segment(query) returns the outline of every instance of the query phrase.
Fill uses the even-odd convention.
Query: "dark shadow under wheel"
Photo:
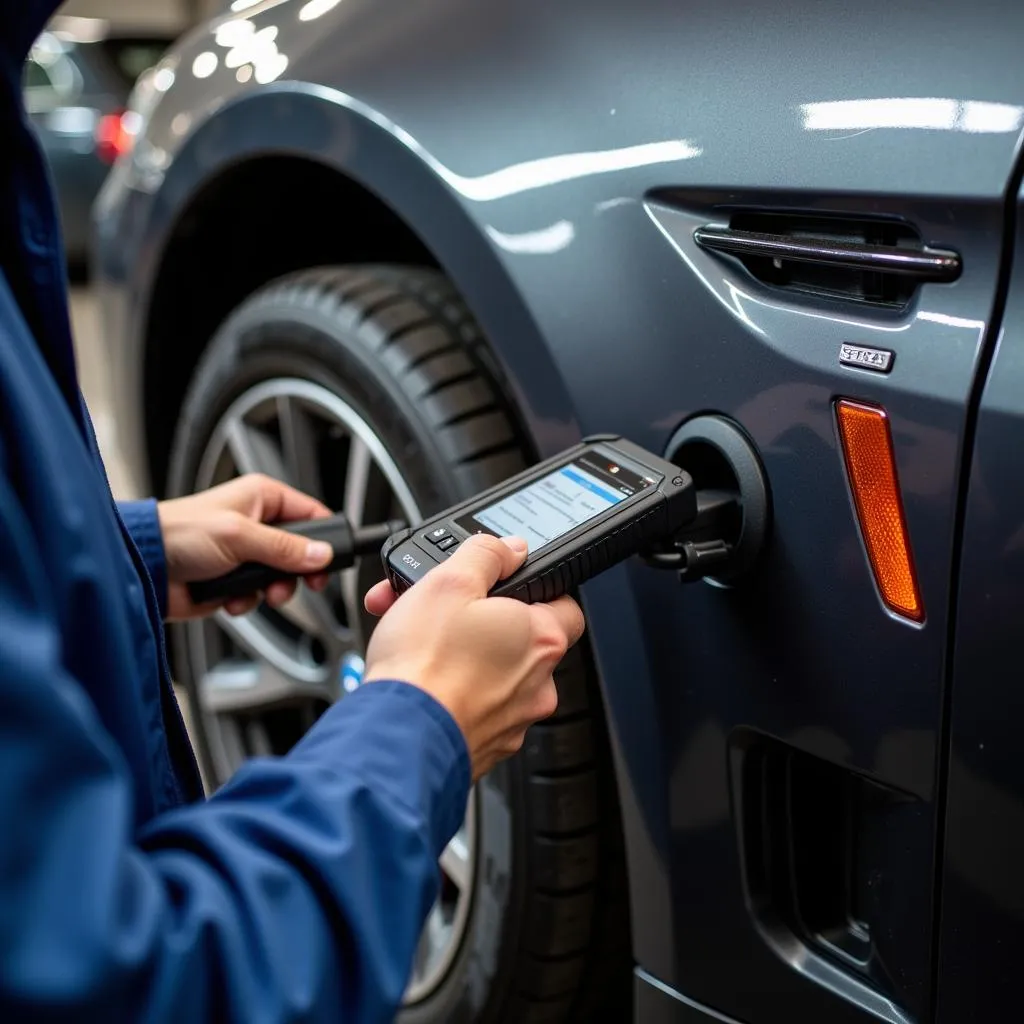
[[[475,322],[444,276],[425,269],[369,266],[309,270],[274,282],[245,301],[218,330],[199,367],[184,405],[171,458],[169,492],[181,495],[253,470],[284,479],[365,523],[395,516],[418,519],[505,478],[528,464],[530,454]],[[631,965],[624,859],[608,739],[588,651],[582,645],[567,657],[557,676],[561,703],[555,718],[532,729],[522,753],[476,785],[465,822],[442,859],[443,890],[423,933],[402,1024],[482,1022],[536,1024],[630,1019]],[[323,596],[302,588],[286,608],[173,628],[177,672],[190,697],[195,737],[209,786],[218,785],[248,755],[286,752],[356,675],[371,625],[361,607],[361,594],[381,576],[379,561],[369,558],[335,580]]]

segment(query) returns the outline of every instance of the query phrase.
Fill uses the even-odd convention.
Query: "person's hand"
[[[334,555],[329,544],[312,542],[265,524],[328,517],[331,511],[319,501],[269,477],[252,473],[192,496],[162,501],[158,507],[169,577],[168,619],[182,619],[208,615],[220,606],[215,603],[196,605],[189,597],[186,583],[215,578],[249,561],[257,561],[305,578],[308,585],[321,590],[328,579],[316,571],[325,567]],[[235,616],[250,611],[263,597],[273,607],[289,600],[297,586],[293,580],[273,583],[265,593],[228,601],[223,607]]]
[[[491,587],[523,564],[527,550],[525,541],[478,535],[466,540],[457,552],[397,599],[387,580],[370,590],[364,601],[369,613],[383,617],[371,637],[366,656],[365,683],[393,678],[418,686],[439,701],[452,715],[466,739],[475,780],[521,748],[528,726],[555,713],[558,699],[552,673],[565,653],[584,633],[584,618],[578,605],[568,596],[547,604],[528,605],[514,599],[486,597]]]

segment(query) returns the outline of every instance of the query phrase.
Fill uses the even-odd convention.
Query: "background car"
[[[126,113],[127,98],[140,73],[157,62],[172,41],[169,36],[120,28],[100,19],[61,16],[54,19],[34,45],[24,70],[24,93],[26,109],[40,137],[51,168],[58,199],[68,259],[75,269],[83,269],[87,258],[91,208],[113,161],[129,146],[134,127],[132,115]]]
[[[1018,229],[1024,119],[1023,7],[1005,4],[856,5],[563,2],[381,4],[367,0],[296,0],[236,9],[182,40],[136,90],[137,142],[118,162],[96,206],[101,299],[124,404],[119,422],[136,474],[160,494],[180,494],[252,469],[285,478],[364,520],[431,513],[592,432],[617,432],[688,467],[703,488],[743,489],[726,436],[751,444],[771,486],[770,545],[744,576],[706,586],[635,559],[584,585],[588,637],[561,671],[559,715],[532,731],[524,752],[475,787],[463,828],[443,857],[444,891],[424,930],[403,1022],[778,1021],[966,1022],[1016,1014],[1024,840],[1017,643],[1022,587],[1020,436],[1024,374]],[[355,682],[369,627],[358,598],[381,570],[370,558],[319,597],[303,591],[288,608],[174,629],[174,668],[192,696],[204,765],[213,786],[250,754],[282,751]]]

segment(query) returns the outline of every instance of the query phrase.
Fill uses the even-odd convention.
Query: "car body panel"
[[[195,194],[197,185],[229,170],[240,161],[273,154],[322,161],[376,192],[422,237],[431,239],[433,250],[453,278],[473,278],[472,299],[483,326],[509,338],[509,347],[494,346],[501,357],[543,371],[523,376],[512,372],[518,399],[535,436],[553,453],[581,436],[572,420],[570,400],[540,334],[499,256],[473,220],[418,153],[406,145],[394,126],[346,95],[321,87],[284,83],[235,100],[218,118],[196,129],[176,155],[156,145],[137,156],[135,165],[118,164],[96,206],[97,242],[107,284],[131,274],[153,281],[168,237]],[[145,333],[148,292],[108,290],[101,278],[106,316],[113,326],[111,344],[127,343],[117,351],[116,365],[126,394],[135,397],[124,408],[127,424],[141,425],[142,350],[129,342]],[[129,456],[134,476],[145,482],[140,429],[130,429]],[[124,201],[113,218],[106,209],[111,197]],[[126,177],[145,187],[120,191]],[[268,126],[272,124],[273,146],[263,145]],[[166,172],[149,170],[151,163],[168,165]]]
[[[1024,894],[1024,780],[1019,729],[1024,717],[1024,689],[1020,684],[1021,610],[1024,606],[1024,478],[1021,473],[1021,420],[1024,402],[1024,274],[1020,249],[1024,219],[1024,194],[1018,207],[1013,274],[997,347],[979,408],[962,547],[951,702],[948,800],[945,829],[938,1019],[942,1024],[991,1019],[1001,1009],[1008,1017],[1019,1000],[1019,972]]]
[[[635,972],[635,990],[634,1011],[636,1020],[645,1024],[713,1024],[740,1024],[733,1018],[724,1016],[675,992],[638,967]]]
[[[622,565],[586,585],[584,596],[615,740],[625,807],[636,960],[654,978],[701,1004],[747,1021],[923,1018],[932,1006],[932,903],[948,611],[964,426],[996,293],[1007,187],[1024,124],[1024,73],[1017,52],[1024,13],[993,2],[976,5],[867,3],[847,10],[811,3],[732,5],[728,18],[712,3],[479,4],[442,0],[417,5],[297,0],[265,3],[191,34],[166,65],[175,82],[153,107],[143,141],[109,181],[99,207],[99,242],[110,328],[132,410],[125,433],[140,433],[141,374],[149,297],[167,238],[200,189],[224,169],[269,152],[315,159],[369,187],[423,239],[475,311],[511,381],[539,455],[551,454],[587,433],[613,431],[660,452],[686,418],[711,409],[730,415],[748,431],[764,458],[776,504],[774,545],[755,579],[731,592],[679,584],[671,574]],[[763,735],[877,781],[900,795],[869,845],[873,960],[865,970],[848,968],[752,911],[735,825],[737,728]],[[734,206],[900,218],[916,226],[926,243],[959,251],[965,271],[953,285],[924,285],[902,313],[784,293],[694,246],[692,230]],[[927,616],[920,627],[885,612],[865,559],[837,442],[832,403],[837,395],[884,405],[890,416],[907,521]],[[838,366],[842,342],[890,348],[897,358],[889,376]]]

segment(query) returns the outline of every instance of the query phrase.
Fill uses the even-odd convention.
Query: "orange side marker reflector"
[[[884,410],[841,399],[836,404],[838,425],[847,470],[861,529],[876,582],[886,604],[892,611],[919,622],[925,617],[913,564],[898,482],[888,418]]]

